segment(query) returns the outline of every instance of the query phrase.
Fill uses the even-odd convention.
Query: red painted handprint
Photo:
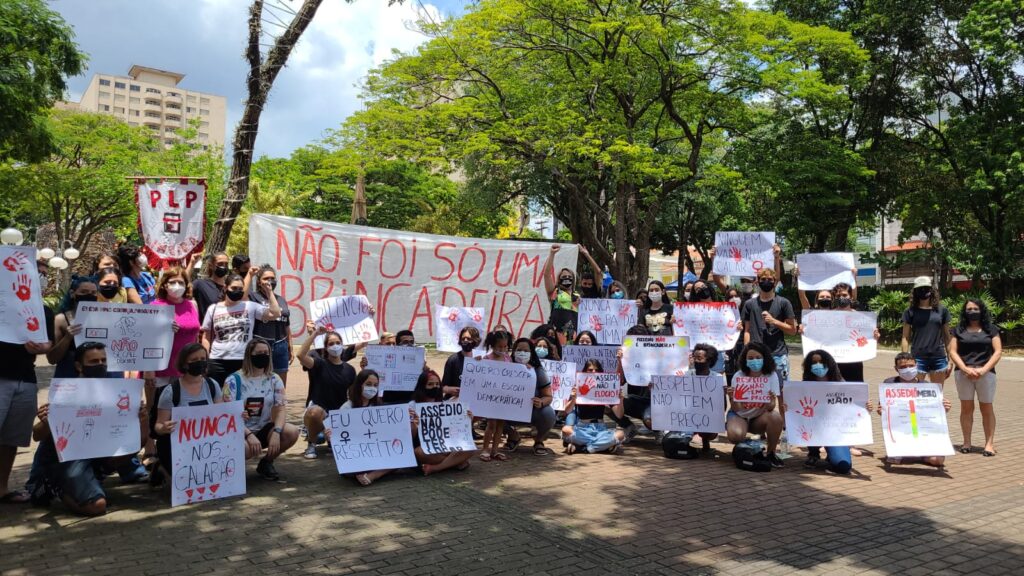
[[[685,323],[682,317],[677,316],[673,319],[673,323],[676,327],[680,328],[684,328]]]
[[[12,288],[20,301],[28,301],[31,297],[31,285],[32,283],[30,277],[26,274],[19,274],[16,279],[16,282],[12,284]]]
[[[742,253],[738,247],[731,247],[730,250],[730,257],[738,264],[742,259]]]
[[[753,388],[753,385],[748,383],[742,383],[735,386],[733,396],[735,400],[739,401],[743,401],[748,399],[749,397],[748,393],[752,392]]]
[[[3,266],[8,270],[14,272],[23,270],[29,261],[27,256],[22,252],[16,252],[11,256],[3,260]]]
[[[631,303],[623,303],[619,308],[618,315],[621,319],[625,319],[630,315],[631,309],[635,310],[635,305]]]
[[[477,323],[481,322],[482,320],[482,315],[478,312],[474,312],[472,316],[473,321]]]
[[[40,327],[40,323],[38,318],[34,314],[30,308],[24,308],[20,313],[20,317],[25,321],[27,329],[32,332],[38,331]]]
[[[818,401],[808,397],[803,397],[799,402],[801,409],[794,412],[797,414],[810,418],[814,417],[814,410],[818,403]]]
[[[591,325],[595,332],[600,332],[603,327],[601,323],[599,315],[592,315],[590,319]]]
[[[74,431],[69,423],[66,422],[61,425],[58,436],[55,442],[55,446],[60,454],[66,449],[69,442],[69,438],[73,435]]]
[[[799,428],[800,437],[803,441],[808,442],[812,439],[812,432],[801,425]]]
[[[584,380],[583,384],[579,388],[580,394],[585,396],[591,389],[593,387],[594,381],[593,379],[588,377]]]
[[[855,340],[858,347],[865,347],[868,343],[868,338],[863,335],[857,330],[851,330],[850,334],[851,338]]]
[[[448,319],[450,322],[454,322],[458,319],[459,315],[459,311],[456,309],[452,309],[448,315]]]

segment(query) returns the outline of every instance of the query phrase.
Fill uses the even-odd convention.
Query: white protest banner
[[[335,410],[330,412],[326,423],[331,431],[331,445],[339,474],[345,474],[376,470],[416,467],[416,463],[412,440],[411,423],[408,404]]]
[[[465,327],[475,327],[479,332],[482,339],[486,334],[486,326],[484,322],[486,314],[484,308],[451,307],[438,305],[435,308],[435,340],[438,352],[457,352],[462,350],[459,339],[459,334]]]
[[[677,336],[686,336],[691,350],[698,343],[708,344],[715,347],[721,354],[734,347],[741,333],[740,329],[741,325],[737,306],[732,302],[675,302],[674,306],[673,323],[673,334]]]
[[[588,345],[584,346],[576,345],[565,345],[562,350],[562,361],[575,364],[577,371],[582,371],[587,360],[595,359],[601,363],[602,371],[609,372],[616,371],[618,364],[618,358],[617,354],[620,347],[613,345]]]
[[[367,360],[367,368],[377,371],[380,381],[379,392],[390,391],[414,391],[418,379],[424,368],[425,348],[415,346],[394,346],[370,345],[365,348],[364,353]]]
[[[636,303],[631,300],[584,298],[579,301],[578,314],[578,332],[591,331],[597,338],[597,343],[602,344],[620,345],[625,337],[626,331],[637,323],[637,310]]]
[[[868,385],[864,383],[812,382],[788,381],[785,386],[785,400],[787,405],[786,420],[789,443],[800,446],[841,446],[864,445],[873,443],[871,417],[866,408],[868,397]]]
[[[801,321],[803,326],[802,343],[804,353],[819,349],[826,350],[838,363],[863,362],[877,357],[877,342],[874,337],[874,331],[877,325],[877,315],[873,312],[828,310],[804,310]]]
[[[135,179],[134,187],[138,212],[138,224],[150,265],[156,269],[160,269],[164,261],[172,263],[188,258],[191,254],[201,251],[204,244],[206,183],[205,179],[177,178],[151,178],[141,177]]]
[[[171,409],[171,418],[177,423],[170,435],[173,465],[171,493],[173,506],[242,495],[246,493],[245,470],[245,427],[242,421],[243,403],[239,401],[201,406],[175,407]]]
[[[580,405],[617,405],[621,398],[621,379],[617,373],[591,373],[577,372],[576,377],[577,392],[576,403]]]
[[[16,344],[22,344],[30,342],[48,342],[48,337],[40,283],[36,263],[37,253],[35,248],[22,246],[0,246],[0,341]]]
[[[881,421],[883,437],[887,456],[894,457],[937,456],[954,455],[954,450],[949,435],[946,413],[943,404],[942,385],[934,383],[908,383],[899,382],[879,384],[879,399],[882,410]]]
[[[733,400],[747,404],[765,404],[771,402],[771,392],[777,392],[772,384],[773,380],[772,375],[752,376],[745,376],[741,372],[737,372],[733,377],[732,381],[733,395]]]
[[[853,272],[856,266],[853,253],[845,252],[828,252],[826,253],[810,253],[798,254],[796,258],[799,273],[798,277],[798,290],[830,290],[840,283],[845,283],[851,286],[856,286],[856,279]]]
[[[459,398],[476,417],[490,418],[518,422],[530,422],[532,413],[532,400],[535,396],[536,388],[536,372],[529,366],[517,363],[488,360],[476,360],[467,358],[464,363]]]
[[[763,268],[774,269],[774,256],[775,232],[728,232],[718,231],[715,236],[715,257],[713,263],[713,274],[741,277],[753,277]]]
[[[465,406],[460,402],[433,402],[431,403],[417,403],[416,407],[419,423],[418,427],[420,446],[426,454],[445,454],[453,452],[470,451],[477,450],[472,433],[471,418]]]
[[[337,332],[341,337],[344,344],[349,345],[366,342],[378,339],[378,332],[370,311],[370,304],[366,297],[361,295],[344,296],[315,300],[309,303],[312,320],[317,326],[323,326],[329,331]],[[318,349],[323,347],[324,336],[318,336],[313,345]]]
[[[78,302],[74,323],[82,325],[82,329],[75,337],[76,347],[87,341],[104,343],[107,350],[107,365],[109,371],[153,371],[166,369],[169,364],[174,335],[172,328],[174,320],[174,307],[133,304],[89,302]]]
[[[724,376],[716,373],[705,376],[699,376],[692,373],[684,376],[654,376],[652,380],[651,401],[651,416],[654,429],[664,431],[725,433],[725,415]]]
[[[628,336],[622,346],[622,367],[628,384],[635,386],[647,386],[655,375],[683,375],[688,371],[689,357],[689,348],[687,338],[676,336]]]
[[[551,405],[553,410],[558,411],[564,410],[567,403],[571,396],[572,389],[575,384],[577,369],[576,363],[570,362],[549,360],[541,360],[541,364],[547,375],[551,384],[553,400]]]
[[[139,412],[144,380],[132,379],[54,378],[49,387],[49,404],[48,423],[60,462],[132,454],[137,453],[141,447],[141,437],[139,425]]]
[[[434,314],[436,305],[487,309],[484,326],[506,325],[513,334],[529,334],[533,328],[548,321],[551,305],[545,290],[543,271],[552,244],[544,243],[442,236],[260,214],[250,216],[250,256],[253,262],[268,262],[277,270],[280,293],[290,305],[292,336],[300,336],[308,318],[307,302],[339,295],[366,294],[376,310],[375,321],[381,331],[413,330],[418,342],[434,341]],[[554,270],[576,268],[579,247],[565,243],[554,256]]]

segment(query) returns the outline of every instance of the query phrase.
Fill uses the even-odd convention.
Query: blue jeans
[[[944,371],[948,368],[948,361],[946,357],[940,358],[916,358],[917,367],[919,372],[930,373]]]
[[[780,389],[789,377],[790,369],[788,355],[781,355],[777,356],[772,356],[776,365],[776,373],[779,379]]]
[[[102,486],[101,463],[103,459],[91,459],[60,462],[55,449],[52,439],[47,439],[40,443],[34,456],[26,488],[35,497],[40,497],[45,500],[51,498],[65,496],[78,505],[86,505],[106,496]]]
[[[850,447],[825,447],[829,469],[839,474],[849,474],[852,469],[852,456]],[[808,449],[809,454],[814,455],[818,453],[820,447],[813,447],[809,446]]]
[[[600,452],[618,444],[618,441],[613,430],[609,430],[603,422],[594,422],[592,423],[581,423],[574,426],[573,434],[569,436],[567,440],[571,443],[584,448],[590,453]]]
[[[283,339],[272,344],[272,370],[275,372],[286,372],[289,368],[289,343],[287,339]]]

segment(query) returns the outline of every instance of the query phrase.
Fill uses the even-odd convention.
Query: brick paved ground
[[[799,458],[789,460],[786,469],[760,475],[734,469],[725,444],[716,444],[723,458],[692,461],[664,460],[650,438],[640,437],[620,455],[535,456],[521,448],[509,463],[474,463],[468,471],[424,478],[410,473],[386,478],[364,490],[338,476],[326,451],[318,461],[305,461],[298,446],[278,461],[285,483],[262,482],[249,466],[249,493],[246,497],[174,509],[145,486],[118,486],[115,478],[107,479],[110,512],[103,518],[83,519],[68,515],[59,504],[48,510],[11,506],[0,507],[0,574],[160,574],[203,573],[460,574],[780,574],[802,570],[832,574],[1024,574],[1024,458],[1024,416],[1010,408],[1024,404],[1024,362],[1002,362],[997,400],[999,457],[985,458],[979,453],[951,457],[945,474],[918,466],[886,472],[877,458],[882,445],[866,447],[877,455],[855,458],[855,476],[838,477],[802,469]],[[295,422],[306,390],[305,377],[294,369],[289,390]],[[868,365],[867,376],[873,383],[890,374],[891,353]],[[32,453],[26,449],[16,461],[11,485],[25,481]],[[957,406],[949,416],[954,443],[960,442]],[[980,415],[976,419],[975,445],[981,445]],[[956,397],[952,380],[946,394]]]

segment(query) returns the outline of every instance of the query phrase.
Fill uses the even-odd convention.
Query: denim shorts
[[[930,373],[943,371],[948,368],[948,361],[946,357],[942,357],[940,358],[916,358],[917,367],[919,372]]]
[[[289,343],[287,339],[275,342],[272,346],[272,364],[274,372],[283,372],[289,370]]]

